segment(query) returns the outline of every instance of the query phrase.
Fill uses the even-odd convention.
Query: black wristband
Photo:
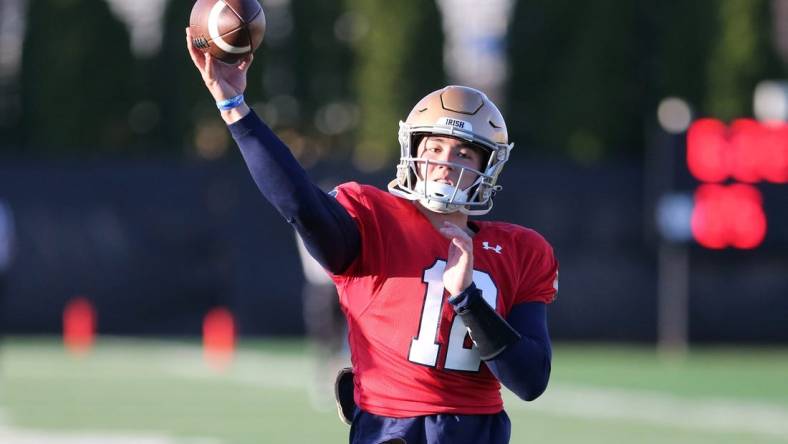
[[[518,341],[522,337],[513,327],[484,300],[482,292],[472,283],[468,288],[461,293],[448,299],[467,328],[474,343],[479,351],[481,359],[487,361],[495,358],[510,345]]]

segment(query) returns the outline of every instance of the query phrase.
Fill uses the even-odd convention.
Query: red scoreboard
[[[727,125],[716,119],[704,118],[693,122],[687,133],[687,166],[693,177],[701,182],[694,194],[695,203],[691,223],[693,237],[702,246],[714,249],[730,248],[751,249],[761,244],[766,236],[767,218],[763,208],[763,196],[754,184],[761,182],[780,184],[788,183],[788,124],[780,122],[766,124],[752,119],[738,119]]]

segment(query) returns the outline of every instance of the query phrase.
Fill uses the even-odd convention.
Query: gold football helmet
[[[420,202],[426,207],[434,211],[444,213],[459,211],[469,215],[484,215],[493,207],[492,196],[502,188],[496,184],[498,176],[509,157],[513,144],[508,142],[508,135],[505,122],[498,108],[482,92],[469,87],[452,85],[430,93],[418,102],[404,122],[400,122],[399,139],[401,154],[395,179],[389,183],[388,188],[391,193],[403,198]],[[480,172],[451,162],[442,162],[416,157],[418,145],[421,138],[429,135],[449,136],[467,141],[482,149],[485,154]],[[460,171],[460,175],[473,174],[477,177],[473,184],[465,189],[460,189],[460,181],[452,186],[422,180],[418,172],[420,168],[434,163],[446,164]]]

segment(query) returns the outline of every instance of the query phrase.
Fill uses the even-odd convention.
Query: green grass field
[[[302,341],[243,342],[230,369],[220,374],[205,366],[199,344],[186,342],[100,338],[93,353],[80,359],[67,355],[57,339],[7,338],[0,349],[0,444],[96,443],[179,444],[283,443],[346,442],[348,428],[338,420],[327,399],[313,406],[314,371],[317,365]],[[681,360],[660,360],[653,350],[644,348],[561,344],[555,346],[552,380],[547,392],[535,402],[526,403],[506,395],[506,407],[513,424],[513,443],[755,443],[788,443],[788,349],[700,349]]]

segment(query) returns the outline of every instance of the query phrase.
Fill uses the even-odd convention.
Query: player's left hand
[[[445,288],[452,297],[459,294],[471,285],[473,276],[473,244],[472,239],[469,234],[453,223],[448,222],[444,222],[443,227],[439,229],[440,233],[451,241],[449,248],[447,262],[443,276],[443,283]]]

